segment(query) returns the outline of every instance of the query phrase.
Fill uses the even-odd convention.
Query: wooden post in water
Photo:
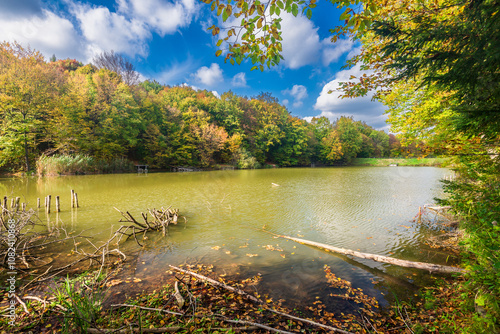
[[[26,203],[22,203],[22,211],[24,211],[25,213],[26,209]]]
[[[76,207],[74,205],[74,201],[75,193],[73,189],[71,191],[71,208],[72,208]]]
[[[37,198],[37,209],[41,208],[40,207],[40,198]]]
[[[15,202],[15,208],[17,212],[19,210],[20,198],[21,197],[16,197]]]
[[[56,212],[60,212],[60,203],[59,196],[56,196]]]
[[[8,199],[7,196],[4,196],[2,204],[2,215],[7,212],[8,209],[7,208]]]
[[[10,205],[11,209],[15,208],[14,207],[15,199],[13,198],[12,197]]]
[[[50,213],[51,201],[51,195],[48,195],[47,198],[46,212],[49,213]]]
[[[78,197],[76,191],[74,194],[74,200],[75,204],[74,202],[76,208],[80,207],[79,206],[78,201]]]

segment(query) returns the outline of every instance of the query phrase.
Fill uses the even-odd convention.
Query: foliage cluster
[[[467,270],[466,274],[467,280],[463,284],[468,290],[474,293],[475,307],[472,326],[475,332],[492,332],[496,333],[500,331],[500,229],[498,222],[500,218],[500,160],[497,154],[496,156],[461,156],[457,170],[459,177],[453,181],[445,181],[445,191],[449,192],[449,197],[439,202],[444,205],[451,205],[456,213],[462,220],[462,225],[466,232],[466,237],[461,241],[464,251],[464,263]]]
[[[219,98],[207,91],[198,91],[186,86],[168,87],[151,80],[138,84],[128,84],[121,74],[107,69],[104,65],[99,69],[94,66],[67,60],[46,63],[41,54],[16,44],[2,43],[0,47],[0,166],[12,171],[32,171],[35,164],[39,174],[83,173],[103,170],[125,169],[129,166],[112,166],[122,158],[147,164],[152,167],[165,169],[175,166],[209,167],[218,164],[230,164],[243,168],[253,168],[269,163],[285,166],[303,166],[312,163],[331,164],[348,163],[357,157],[378,157],[401,154],[397,137],[375,129],[363,123],[344,116],[332,123],[325,117],[314,119],[310,123],[293,116],[273,97],[265,93],[253,98],[240,97],[228,91]]]

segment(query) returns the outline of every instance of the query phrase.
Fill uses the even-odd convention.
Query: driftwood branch
[[[294,333],[277,329],[264,325],[258,323],[241,320],[234,320],[228,319],[225,317],[216,315],[217,318],[226,322],[237,324],[248,325],[254,326],[273,332],[287,334],[294,334]]]
[[[201,280],[209,283],[215,286],[217,286],[223,288],[232,292],[243,296],[247,298],[256,303],[261,304],[263,303],[263,301],[249,294],[242,290],[232,287],[220,282],[214,280],[205,276],[186,270],[170,265],[169,265],[171,268],[175,270],[183,273],[188,274]]]
[[[353,334],[353,333],[329,326],[310,320],[298,317],[269,308],[263,301],[247,293],[242,290],[232,287],[228,285],[214,280],[202,275],[170,265],[169,265],[172,269],[188,274],[211,284],[217,286],[246,297],[252,301],[263,306],[266,310],[279,315],[298,321],[304,322],[314,326],[323,328],[331,331],[336,333],[347,334]]]
[[[442,273],[461,273],[465,271],[464,269],[456,267],[440,265],[436,264],[403,260],[390,257],[367,253],[364,253],[348,249],[340,248],[312,241],[281,235],[276,235],[279,237],[291,240],[303,244],[346,255],[351,255],[359,258],[370,259],[378,262],[387,263],[399,266],[427,270],[431,272]]]
[[[224,316],[220,315],[215,315],[218,319],[227,322],[237,324],[254,326],[260,328],[279,333],[292,334],[294,333],[279,330],[268,326],[257,323],[240,320],[235,320],[229,319]],[[114,304],[110,307],[125,307],[138,308],[144,310],[154,311],[161,312],[183,317],[186,316],[193,316],[189,315],[171,311],[163,309],[144,307],[136,305],[124,304]],[[199,317],[205,317],[202,315],[193,315]],[[93,333],[98,333],[97,331]]]
[[[151,328],[153,329],[143,328],[137,328],[129,329],[131,328],[117,329],[106,329],[88,328],[86,333],[94,334],[98,334],[109,333],[118,334],[141,333],[174,333],[180,331],[182,328],[178,326],[171,326],[173,327]]]
[[[156,311],[164,313],[166,313],[178,316],[184,316],[184,314],[177,312],[167,310],[163,309],[152,308],[140,306],[139,305],[123,304],[112,304],[111,307],[125,307],[142,309],[143,310]]]

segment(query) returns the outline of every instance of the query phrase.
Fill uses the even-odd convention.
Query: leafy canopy
[[[255,66],[251,68],[264,70],[264,66],[270,67],[278,64],[282,59],[281,17],[285,12],[297,16],[300,12],[311,19],[314,9],[317,5],[317,0],[276,0],[264,1],[254,0],[248,1],[240,0],[236,1],[230,0],[223,1],[217,0],[202,0],[223,20],[221,25],[212,25],[209,29],[214,37],[219,34],[220,38],[217,43],[217,47],[225,46],[225,50],[221,49],[216,52],[217,57],[226,51],[225,60],[233,64],[239,64],[246,59],[250,59]],[[345,9],[340,19],[344,20],[345,24],[334,29],[334,41],[340,36],[346,34],[356,35],[363,32],[370,24],[369,14],[375,10],[373,1],[364,1],[364,8],[359,0],[330,0],[331,3]]]

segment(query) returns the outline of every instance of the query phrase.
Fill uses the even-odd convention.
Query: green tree
[[[361,150],[363,141],[362,136],[352,118],[348,117],[340,117],[335,123],[334,128],[338,135],[338,138],[341,144],[342,159],[349,164],[354,159]]]

